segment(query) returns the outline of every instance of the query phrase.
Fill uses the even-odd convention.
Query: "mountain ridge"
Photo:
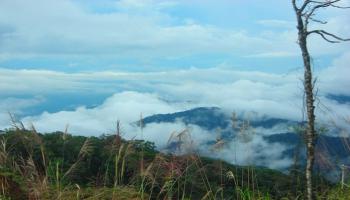
[[[188,126],[194,125],[202,128],[210,132],[216,129],[220,129],[222,132],[222,139],[226,140],[229,143],[237,139],[239,131],[232,129],[232,121],[229,115],[221,109],[217,107],[200,107],[192,109],[173,113],[152,115],[144,118],[143,121],[145,128],[148,124],[155,123],[182,123]],[[303,138],[297,130],[292,130],[303,123],[285,119],[277,118],[273,118],[266,116],[262,116],[249,121],[249,125],[255,133],[254,134],[262,136],[262,139],[269,144],[278,144],[286,147],[281,154],[281,158],[285,158],[294,159],[296,152],[300,152],[298,156],[303,160],[305,157],[305,146],[303,142]],[[329,162],[332,162],[336,165],[341,162],[350,164],[350,144],[350,139],[346,137],[335,137],[324,134],[319,136],[316,147],[319,152],[323,153],[323,156],[326,156]],[[244,120],[242,116],[238,116],[237,121],[242,124]],[[207,143],[213,144],[216,142],[215,137]],[[317,166],[321,167],[325,168],[325,166]],[[324,165],[319,163],[318,163],[318,165]]]

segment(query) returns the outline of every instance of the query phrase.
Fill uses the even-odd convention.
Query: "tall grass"
[[[140,198],[144,200],[147,189],[150,193],[149,199],[151,199],[155,190],[159,189],[157,196],[154,198],[181,199],[185,199],[192,196],[186,193],[186,188],[191,187],[191,183],[189,175],[194,172],[199,175],[206,192],[203,194],[202,199],[215,199],[219,198],[224,199],[223,190],[223,169],[221,160],[220,162],[220,187],[214,192],[206,172],[205,167],[198,154],[193,151],[189,151],[189,155],[179,156],[174,155],[169,157],[160,153],[156,157],[152,162],[148,163],[148,165],[144,170],[144,143],[141,141],[141,156],[140,175],[142,179],[140,187]],[[25,148],[29,155],[27,159],[19,159],[19,172],[25,177],[30,198],[35,199],[43,199],[51,186],[55,185],[55,193],[54,197],[61,200],[69,187],[65,184],[69,178],[78,172],[79,166],[84,159],[91,153],[93,147],[89,139],[85,141],[80,150],[76,161],[67,170],[63,171],[63,164],[65,156],[65,146],[68,139],[68,132],[67,127],[62,136],[63,143],[62,148],[62,160],[53,161],[46,156],[44,145],[33,125],[31,131],[35,144],[40,146],[41,164],[44,173],[41,173],[38,167],[38,163],[34,163],[33,156],[34,151],[32,146]],[[117,185],[124,185],[124,177],[127,160],[132,148],[132,142],[127,143],[123,143],[118,140],[120,133],[120,125],[118,121],[117,136],[115,142],[114,179],[112,199],[117,199],[118,195]],[[176,149],[179,155],[189,149],[193,149],[189,131],[187,129],[174,134],[172,139],[168,140],[177,143]],[[6,140],[2,140],[2,149],[0,157],[2,163],[6,162],[7,156]],[[76,198],[79,199],[81,195],[81,187],[76,183]],[[50,167],[52,172],[53,165],[54,179],[50,179]],[[24,127],[15,129],[20,132],[24,130]],[[216,148],[221,145],[219,139]],[[164,181],[161,180],[165,177]]]
[[[30,131],[30,138],[22,133],[27,131],[21,123],[16,122],[15,130],[22,138],[27,156],[11,154],[11,147],[8,146],[5,138],[0,138],[0,165],[9,168],[13,168],[15,173],[20,174],[25,181],[27,197],[33,199],[66,199],[68,195],[73,195],[74,199],[84,199],[89,192],[89,199],[98,199],[104,197],[117,200],[124,194],[121,188],[132,185],[136,187],[137,199],[207,199],[212,200],[217,199],[268,200],[273,198],[267,193],[260,191],[255,166],[238,167],[228,168],[224,161],[220,160],[216,161],[210,167],[197,152],[189,129],[172,133],[168,143],[168,148],[172,148],[173,152],[169,154],[158,152],[152,159],[146,156],[145,147],[146,143],[143,139],[143,120],[141,114],[140,123],[141,141],[123,141],[121,137],[122,133],[120,121],[117,122],[117,128],[112,145],[105,145],[110,152],[106,161],[105,168],[101,166],[104,170],[104,188],[92,188],[93,192],[87,191],[90,186],[74,183],[72,177],[79,175],[79,171],[84,165],[94,150],[94,144],[91,138],[87,138],[81,146],[75,161],[68,166],[64,166],[67,153],[65,149],[70,139],[67,127],[62,134],[61,159],[49,158],[43,139],[32,124]],[[232,127],[237,134],[234,140],[248,141],[253,133],[249,121],[238,121],[233,113],[232,122]],[[212,147],[213,151],[221,151],[228,143],[221,134],[221,130],[217,130],[217,139]],[[8,196],[9,180],[0,175],[0,199],[4,196]],[[137,163],[137,170],[133,171],[131,179],[129,175],[132,163]],[[217,170],[213,178],[212,169]],[[343,191],[344,195],[348,191],[344,187]],[[235,150],[235,161],[237,161],[237,155]],[[251,146],[247,145],[248,151]],[[38,147],[39,151],[34,150]],[[35,160],[38,156],[40,159]],[[108,180],[112,180],[109,184]],[[198,195],[199,188],[201,189]]]

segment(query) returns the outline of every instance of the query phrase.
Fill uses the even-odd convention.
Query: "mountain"
[[[187,125],[195,125],[199,126],[208,130],[213,130],[219,128],[223,129],[227,128],[231,123],[232,117],[219,108],[215,107],[199,107],[193,109],[180,112],[165,114],[158,114],[147,117],[143,119],[143,123],[146,125],[150,123],[175,123],[176,121],[180,121]],[[279,124],[290,124],[288,125],[296,124],[296,122],[284,119],[276,118],[270,118],[265,116],[257,120],[253,119],[254,120],[249,120],[252,127],[256,127],[271,128]],[[242,120],[242,117],[238,117],[238,120]]]
[[[327,97],[326,98],[333,100],[341,104],[343,104],[350,103],[350,96],[342,95],[329,94],[325,96]]]
[[[296,152],[300,152],[299,156],[302,161],[305,157],[305,147],[303,143],[303,137],[292,130],[302,123],[286,119],[276,118],[265,116],[254,116],[249,120],[249,124],[253,137],[262,137],[261,142],[265,144],[265,148],[260,151],[266,151],[266,153],[256,152],[257,155],[256,160],[269,159],[269,146],[283,146],[279,156],[275,159],[288,159],[292,160],[295,158]],[[165,114],[158,114],[146,117],[143,121],[145,126],[152,123],[176,123],[181,122],[187,126],[197,126],[210,133],[216,133],[216,129],[220,128],[222,134],[222,138],[227,143],[232,145],[232,141],[239,139],[238,137],[240,132],[239,128],[233,129],[232,126],[232,115],[217,107],[200,107],[180,112]],[[319,135],[316,150],[323,155],[316,155],[318,160],[316,162],[317,167],[325,169],[331,168],[330,163],[336,167],[341,163],[350,164],[350,139],[343,137],[334,137],[329,134]],[[242,126],[247,120],[241,115],[237,115],[237,122],[238,126]],[[207,144],[215,144],[217,136],[213,136],[212,138],[208,138]],[[258,142],[252,142],[252,145],[260,146]],[[263,165],[268,164],[265,160],[264,162],[258,163]]]
[[[180,121],[187,125],[195,125],[199,126],[208,130],[212,130],[216,128],[220,128],[225,129],[229,124],[229,119],[219,108],[213,107],[208,108],[204,107],[195,108],[190,110],[179,112],[168,114],[158,114],[147,117],[142,120],[145,125],[152,123],[175,123],[176,121]]]

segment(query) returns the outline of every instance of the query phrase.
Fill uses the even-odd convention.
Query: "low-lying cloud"
[[[302,76],[302,70],[295,71],[287,74],[277,74],[249,71],[238,71],[233,69],[217,67],[218,68],[204,69],[193,68],[186,70],[159,72],[133,73],[129,72],[95,72],[67,73],[51,71],[33,70],[18,70],[0,69],[0,95],[6,98],[20,94],[31,96],[44,96],[53,94],[72,95],[87,94],[92,93],[112,96],[94,110],[82,107],[75,109],[79,113],[86,113],[113,110],[113,114],[102,114],[114,120],[124,115],[129,116],[132,111],[135,116],[147,109],[155,113],[166,113],[180,110],[179,105],[186,107],[207,106],[218,106],[230,112],[235,111],[254,111],[262,115],[268,115],[274,117],[298,120],[302,119],[302,108],[303,88],[301,80]],[[325,98],[327,94],[350,96],[349,88],[350,84],[347,75],[350,71],[347,65],[350,59],[350,54],[346,53],[333,62],[331,66],[315,73],[317,77],[318,95],[317,103],[321,102],[318,112],[322,112],[327,108],[336,113],[341,113],[345,116],[350,116],[349,105]],[[63,111],[63,113],[56,113],[52,115],[69,115],[65,121],[75,121],[72,113]],[[11,108],[18,104],[13,102]],[[321,114],[319,120],[325,117]],[[130,121],[131,117],[126,117]],[[113,107],[108,109],[105,107]]]
[[[46,95],[54,94],[71,95],[78,95],[82,93],[111,94],[102,104],[93,107],[81,106],[71,110],[64,110],[52,113],[47,112],[34,116],[26,116],[21,119],[25,125],[33,124],[41,132],[51,132],[64,129],[68,123],[70,133],[82,135],[99,135],[103,133],[112,134],[115,130],[116,121],[120,119],[125,139],[142,138],[155,142],[160,149],[166,146],[167,142],[173,131],[180,131],[188,127],[180,121],[175,123],[158,123],[149,124],[144,128],[142,137],[139,128],[133,123],[140,119],[140,113],[144,117],[156,114],[177,112],[200,106],[216,106],[221,108],[229,114],[233,111],[240,113],[249,111],[258,115],[299,121],[302,120],[302,83],[300,79],[302,75],[302,69],[286,74],[276,74],[247,71],[238,71],[233,68],[221,67],[208,69],[191,68],[187,70],[160,72],[134,73],[128,72],[94,72],[68,73],[38,70],[18,70],[0,69],[0,93],[4,98],[0,102],[1,113],[0,117],[2,129],[10,126],[8,115],[5,111],[10,109],[22,114],[24,108],[39,106],[42,101],[54,101],[54,99],[45,99]],[[350,53],[346,53],[334,61],[330,67],[317,71],[319,92],[317,101],[318,109],[317,120],[325,122],[335,118],[338,123],[338,119],[350,116],[350,103],[341,103],[326,97],[327,94],[350,96],[349,88],[350,83],[346,75],[350,73],[350,69],[346,66],[350,59]],[[252,140],[247,143],[230,144],[218,154],[202,150],[202,152],[214,157],[218,156],[232,163],[247,164],[251,161],[273,168],[284,168],[292,162],[280,153],[288,148],[279,144],[271,144],[264,140],[263,136],[278,132],[282,127],[274,127],[270,129],[264,129],[260,127],[256,131],[262,134],[254,136]],[[201,149],[210,141],[216,141],[216,135],[197,126],[190,126],[191,132],[196,146]],[[31,96],[33,98],[9,98],[19,94]],[[346,128],[346,122],[339,124]],[[251,146],[250,151],[246,150],[248,146]],[[236,152],[234,158],[232,152]]]

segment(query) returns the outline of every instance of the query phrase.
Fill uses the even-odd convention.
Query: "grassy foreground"
[[[19,127],[0,133],[0,199],[129,199],[252,199],[304,199],[304,182],[302,173],[292,172],[288,175],[266,168],[250,166],[235,166],[220,160],[201,157],[194,152],[182,155],[166,154],[157,151],[153,143],[144,141],[135,140],[129,141],[123,140],[118,132],[114,135],[104,135],[97,137],[72,136],[66,132],[58,132],[47,134],[37,133],[33,127],[31,131]],[[333,186],[321,177],[314,181],[317,183],[317,193],[320,199],[348,199],[350,190],[343,189]],[[182,143],[178,141],[173,146],[180,148]],[[185,134],[181,132],[177,134]]]

